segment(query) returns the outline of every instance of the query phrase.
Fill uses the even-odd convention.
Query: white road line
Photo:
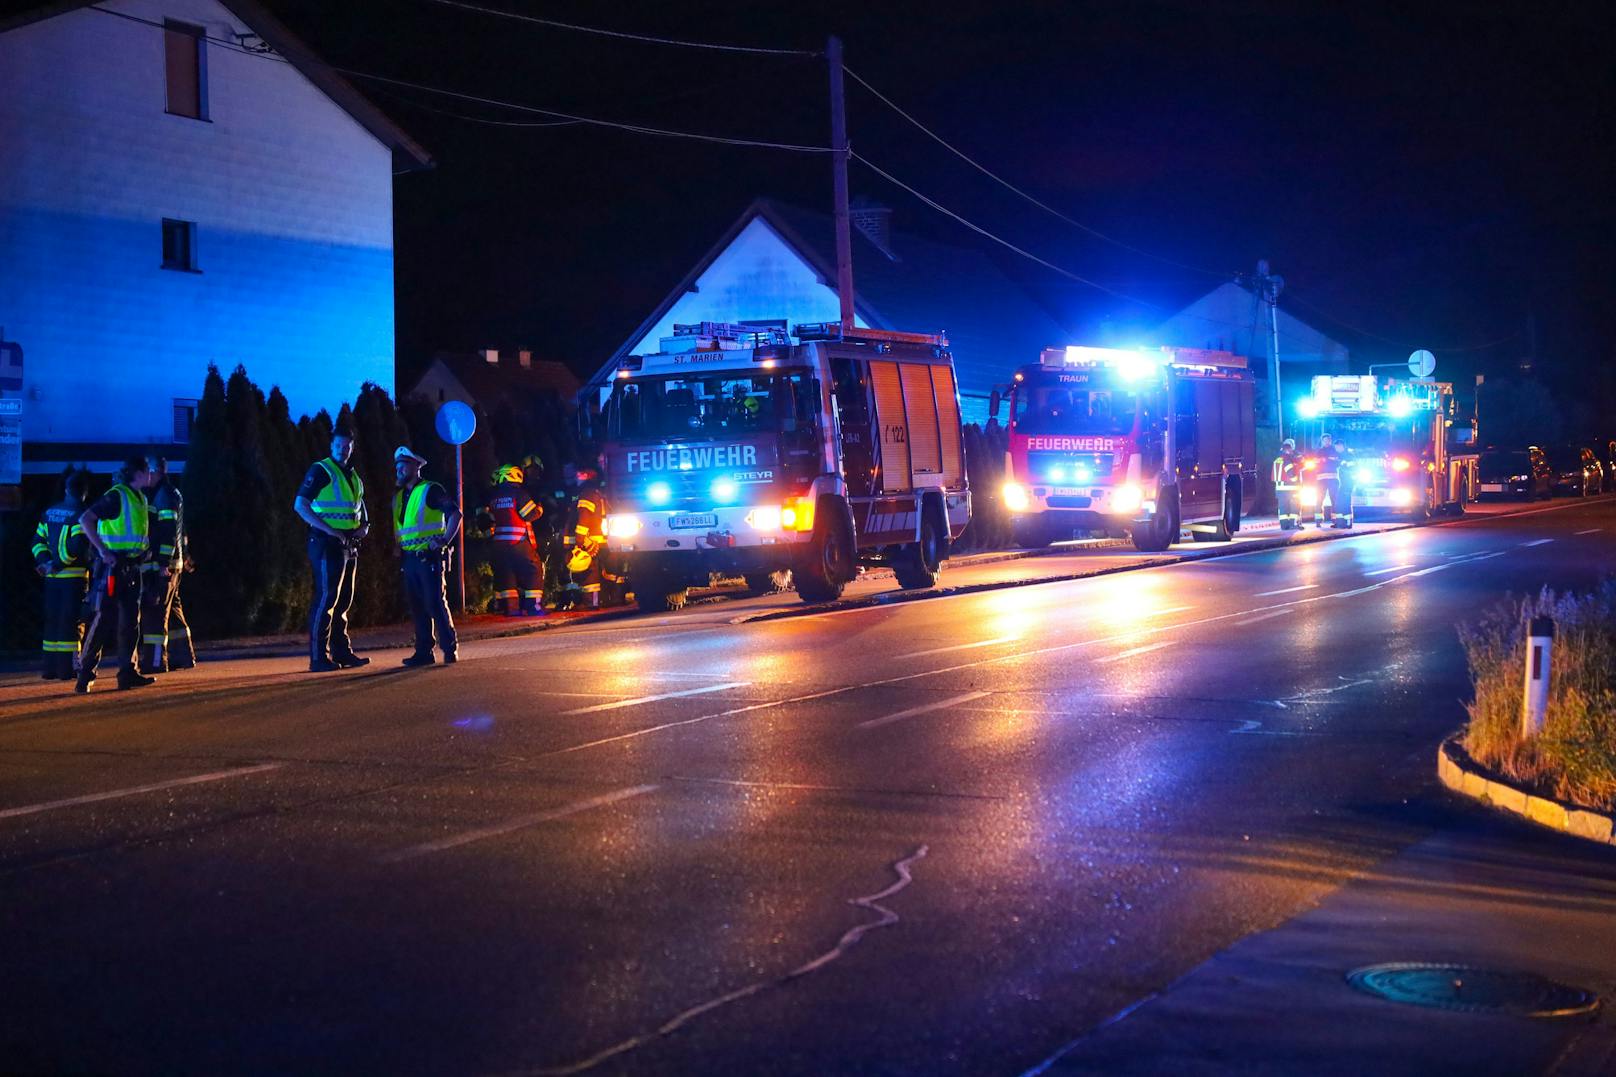
[[[428,854],[453,848],[605,806],[655,791],[660,787],[654,783],[619,789],[606,794],[545,811],[531,814],[433,841],[406,848],[380,857],[380,863],[394,863]]]
[[[1096,664],[1108,664],[1158,650],[1172,645],[1171,641],[1162,641],[1137,647],[1104,657],[1095,659]]]
[[[1319,584],[1314,583],[1256,593],[1253,597],[1267,597],[1288,594],[1306,590],[1319,588]]]
[[[1550,538],[1546,538],[1518,544],[1522,547],[1533,547],[1551,543],[1556,540]]]
[[[987,696],[987,691],[976,691],[897,712],[856,724],[855,728],[862,729],[874,728],[889,724],[911,717],[940,710]]]
[[[128,788],[0,810],[0,819],[19,817],[55,809],[98,802],[167,789],[199,784],[274,770],[283,767],[283,763],[268,763],[215,772]]]
[[[1600,532],[1604,530],[1603,528],[1594,528],[1575,532],[1574,535],[1581,536]]]
[[[712,693],[737,688],[749,686],[752,682],[725,682],[699,688],[663,693],[568,710],[561,713],[567,716],[595,713],[641,705],[676,698],[680,698]]]
[[[1279,609],[1235,622],[1236,626],[1246,626],[1289,614],[1293,611],[1288,608],[1284,609]]]
[[[1406,563],[1390,567],[1371,571],[1363,573],[1366,577],[1370,577],[1389,574],[1402,571],[1413,568],[1413,563]]]
[[[913,652],[897,656],[898,660],[913,658],[957,651],[981,648],[1006,643],[1018,642],[1021,637],[1008,636],[951,646],[935,648]]]

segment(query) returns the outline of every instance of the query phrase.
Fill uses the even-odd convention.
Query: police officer
[[[445,568],[449,549],[461,523],[461,513],[441,485],[421,479],[425,459],[402,445],[394,453],[396,489],[393,505],[395,533],[401,557],[404,586],[414,625],[414,653],[401,663],[408,668],[434,664],[434,638],[442,651],[445,664],[457,661],[457,638],[445,595]]]
[[[311,466],[297,492],[293,508],[309,527],[307,551],[313,574],[314,589],[310,625],[310,672],[321,672],[369,665],[369,659],[354,654],[349,636],[347,615],[354,597],[358,550],[369,530],[363,481],[349,462],[355,445],[352,430],[341,426],[331,436],[330,455]]]
[[[1336,522],[1335,515],[1341,505],[1341,454],[1330,433],[1321,435],[1320,445],[1316,455],[1318,462],[1318,501],[1315,512],[1315,522],[1338,528],[1350,525],[1350,515],[1344,518],[1345,522]]]
[[[492,565],[496,603],[505,616],[544,616],[542,570],[532,524],[542,517],[543,511],[529,495],[524,486],[525,475],[521,467],[503,464],[491,476],[495,487],[485,509],[492,519]]]
[[[149,496],[153,515],[152,534],[155,556],[143,566],[141,625],[142,639],[141,671],[148,674],[191,668],[195,665],[194,650],[179,591],[181,578],[188,567],[182,498],[177,483],[169,473],[167,459],[160,457],[156,460],[158,482]]]
[[[32,551],[37,572],[44,580],[43,589],[42,678],[48,680],[68,680],[74,678],[78,662],[82,627],[81,613],[89,574],[89,546],[79,521],[85,507],[88,485],[88,473],[71,467],[65,474],[63,500],[45,511],[37,526]]]
[[[1282,530],[1294,530],[1301,526],[1298,504],[1298,495],[1301,478],[1301,461],[1294,439],[1288,438],[1282,443],[1280,455],[1273,461],[1272,478],[1276,494],[1279,525]]]
[[[156,469],[148,458],[138,455],[127,459],[108,492],[89,506],[79,517],[80,528],[96,556],[90,590],[91,615],[75,686],[77,693],[88,693],[107,642],[114,639],[119,668],[117,683],[119,690],[148,686],[154,681],[136,670],[137,634],[141,592],[141,566],[149,555],[151,510],[145,493],[155,482]]]
[[[608,590],[606,605],[621,599],[621,589],[626,577],[613,554],[608,550],[604,525],[608,509],[602,485],[593,469],[584,468],[578,470],[578,480],[582,484],[576,500],[576,517],[572,534],[573,550],[567,567],[575,576],[581,578],[584,601],[591,609],[603,605],[602,592],[604,587]]]

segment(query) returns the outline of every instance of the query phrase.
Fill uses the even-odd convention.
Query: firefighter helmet
[[[584,573],[590,569],[593,559],[589,553],[580,547],[575,547],[570,554],[567,566],[569,571],[573,573]]]
[[[495,486],[505,482],[510,482],[520,485],[525,481],[525,475],[520,467],[513,465],[501,465],[494,470],[491,481]]]

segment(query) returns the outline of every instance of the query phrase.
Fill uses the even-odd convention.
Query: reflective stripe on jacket
[[[533,501],[522,485],[510,482],[502,482],[495,490],[487,505],[487,509],[492,518],[493,527],[492,538],[494,542],[506,544],[523,543],[535,544],[531,523],[542,516],[544,510]]]
[[[1276,490],[1293,490],[1298,488],[1300,480],[1300,468],[1299,459],[1293,455],[1282,454],[1274,460],[1272,475],[1274,485]]]
[[[429,491],[438,484],[424,480],[411,488],[406,502],[402,489],[395,494],[393,509],[396,532],[402,549],[407,552],[420,552],[428,549],[433,540],[447,535],[445,513],[428,505]]]
[[[359,526],[364,489],[362,480],[356,471],[351,479],[335,461],[328,457],[318,463],[327,472],[328,484],[317,498],[311,502],[312,511],[325,523],[336,530],[355,530]]]
[[[57,567],[47,574],[47,578],[84,578],[89,574],[87,553],[88,545],[78,520],[85,506],[73,501],[65,501],[47,510],[37,526],[32,551],[36,565],[54,562]]]

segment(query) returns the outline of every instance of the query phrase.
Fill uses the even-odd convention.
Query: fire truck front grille
[[[1050,508],[1061,509],[1085,509],[1091,507],[1091,498],[1086,496],[1070,496],[1056,495],[1048,497],[1047,503]]]
[[[1029,477],[1033,483],[1082,486],[1092,482],[1109,480],[1113,467],[1113,453],[1030,452],[1028,456]]]

